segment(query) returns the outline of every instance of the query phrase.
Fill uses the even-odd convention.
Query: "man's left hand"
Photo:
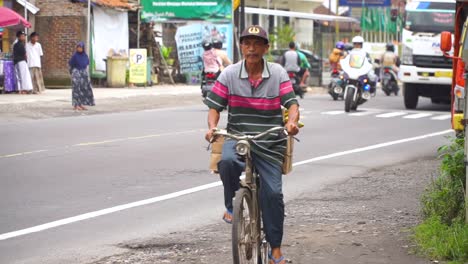
[[[297,123],[293,121],[288,121],[285,127],[289,135],[292,136],[297,135],[299,132],[299,128]]]

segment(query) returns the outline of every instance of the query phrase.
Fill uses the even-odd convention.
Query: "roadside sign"
[[[180,21],[190,20],[217,21],[230,22],[232,19],[232,12],[233,4],[231,0],[200,0],[196,1],[190,0],[140,0],[143,7],[141,18],[146,21],[166,22],[175,20]]]
[[[147,50],[145,49],[130,49],[130,59],[129,78],[129,82],[132,83],[138,84],[142,83],[146,83],[147,79]]]
[[[360,7],[376,7],[391,6],[391,0],[339,0],[339,5],[341,6]]]

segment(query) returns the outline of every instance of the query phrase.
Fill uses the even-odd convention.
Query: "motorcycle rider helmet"
[[[214,48],[217,49],[222,49],[223,45],[223,43],[218,39],[214,39],[212,43]]]
[[[395,50],[393,43],[387,43],[386,46],[386,51],[394,52]]]
[[[211,49],[212,49],[212,43],[210,41],[206,41],[206,40],[202,42],[202,46],[205,51],[207,51]]]
[[[337,49],[343,50],[345,46],[345,43],[341,41],[338,41],[335,46]]]
[[[353,49],[353,45],[351,43],[348,43],[344,44],[344,50],[347,51],[351,51]]]
[[[363,37],[359,36],[355,36],[352,40],[353,45],[355,43],[364,43],[364,41]]]

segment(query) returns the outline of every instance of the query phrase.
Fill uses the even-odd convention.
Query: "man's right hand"
[[[213,135],[216,128],[215,128],[208,130],[208,131],[205,136],[205,138],[208,142],[212,143],[214,140],[214,135]]]

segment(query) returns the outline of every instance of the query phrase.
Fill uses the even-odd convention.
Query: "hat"
[[[16,33],[16,37],[20,37],[22,35],[26,35],[23,31],[19,31]]]
[[[269,40],[267,32],[260,26],[258,25],[253,25],[251,26],[250,26],[243,31],[240,37],[240,41],[242,42],[243,38],[251,36],[258,37],[263,39],[267,42],[265,43],[269,43]]]

